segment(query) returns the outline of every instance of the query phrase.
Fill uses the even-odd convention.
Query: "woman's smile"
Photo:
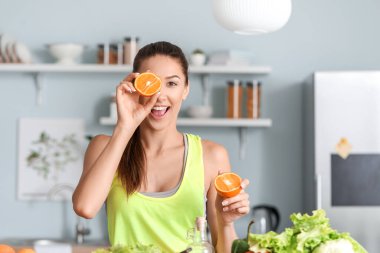
[[[170,107],[171,106],[154,106],[152,109],[150,114],[153,118],[158,120],[164,118],[167,112],[169,111]]]

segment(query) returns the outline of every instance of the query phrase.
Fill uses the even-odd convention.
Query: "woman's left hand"
[[[222,220],[225,224],[234,222],[234,221],[247,214],[248,214],[250,209],[249,194],[243,190],[249,185],[249,179],[244,179],[241,183],[241,188],[242,188],[241,192],[237,195],[233,197],[224,199],[218,195],[216,199],[216,208],[218,215]]]

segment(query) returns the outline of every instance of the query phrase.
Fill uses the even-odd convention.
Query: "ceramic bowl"
[[[210,106],[196,106],[192,105],[194,106],[189,106],[186,111],[188,116],[194,118],[207,118],[211,117],[213,112],[213,108]]]
[[[82,54],[84,49],[84,45],[80,44],[70,43],[57,43],[55,44],[49,44],[48,47],[51,54],[51,55],[57,59],[57,64],[61,64],[68,65],[77,64],[78,57],[79,58]]]

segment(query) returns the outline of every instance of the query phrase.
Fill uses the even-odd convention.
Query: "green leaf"
[[[347,233],[340,233],[330,227],[329,221],[323,209],[313,211],[312,215],[297,213],[292,214],[290,218],[293,224],[291,228],[286,228],[284,232],[278,234],[272,231],[265,234],[250,234],[249,241],[249,245],[257,245],[258,247],[267,249],[272,251],[272,253],[312,253],[317,248],[327,242],[329,242],[343,238],[349,240],[353,246],[355,253],[367,253],[367,251]]]

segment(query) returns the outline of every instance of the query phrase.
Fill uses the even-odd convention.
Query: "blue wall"
[[[181,130],[195,133],[225,145],[229,151],[232,166],[235,171],[251,180],[249,190],[252,205],[259,203],[268,203],[278,206],[284,218],[281,227],[289,226],[288,216],[293,212],[304,210],[303,195],[302,99],[303,81],[315,70],[379,69],[380,65],[380,35],[377,30],[380,19],[380,2],[375,0],[345,0],[293,1],[293,12],[289,23],[281,31],[261,36],[239,36],[225,30],[217,25],[212,16],[211,1],[198,0],[188,1],[167,0],[163,1],[123,1],[119,0],[103,1],[78,0],[54,1],[41,0],[27,1],[16,0],[10,1],[0,0],[0,33],[7,33],[28,45],[33,51],[37,62],[50,62],[54,60],[48,55],[45,45],[49,43],[72,41],[89,45],[84,57],[85,62],[95,61],[95,45],[104,41],[117,40],[129,35],[139,35],[142,44],[159,40],[168,40],[181,46],[187,54],[198,46],[208,52],[220,49],[237,49],[250,50],[254,55],[253,63],[273,66],[273,73],[261,79],[263,83],[263,115],[273,119],[273,127],[265,130],[249,129],[247,155],[243,161],[238,159],[238,131],[234,129],[207,129],[187,128]],[[44,90],[44,104],[38,108],[35,103],[35,90],[32,77],[24,74],[8,74],[0,73],[0,105],[1,119],[0,130],[3,134],[0,144],[0,239],[11,237],[52,237],[73,236],[75,218],[70,209],[70,203],[36,202],[22,202],[16,200],[17,177],[17,120],[21,117],[83,117],[86,122],[86,134],[110,133],[113,129],[98,125],[98,117],[108,115],[108,98],[123,75],[117,74],[47,74],[43,76]],[[230,76],[212,77],[214,96],[212,100],[218,117],[224,113],[224,100],[223,89]],[[88,222],[92,230],[92,238],[105,237],[104,209],[96,219]],[[191,76],[192,94],[183,106],[200,103],[201,92],[198,76]],[[244,235],[248,218],[236,224],[239,235]],[[236,76],[244,80],[251,77],[245,76]]]

